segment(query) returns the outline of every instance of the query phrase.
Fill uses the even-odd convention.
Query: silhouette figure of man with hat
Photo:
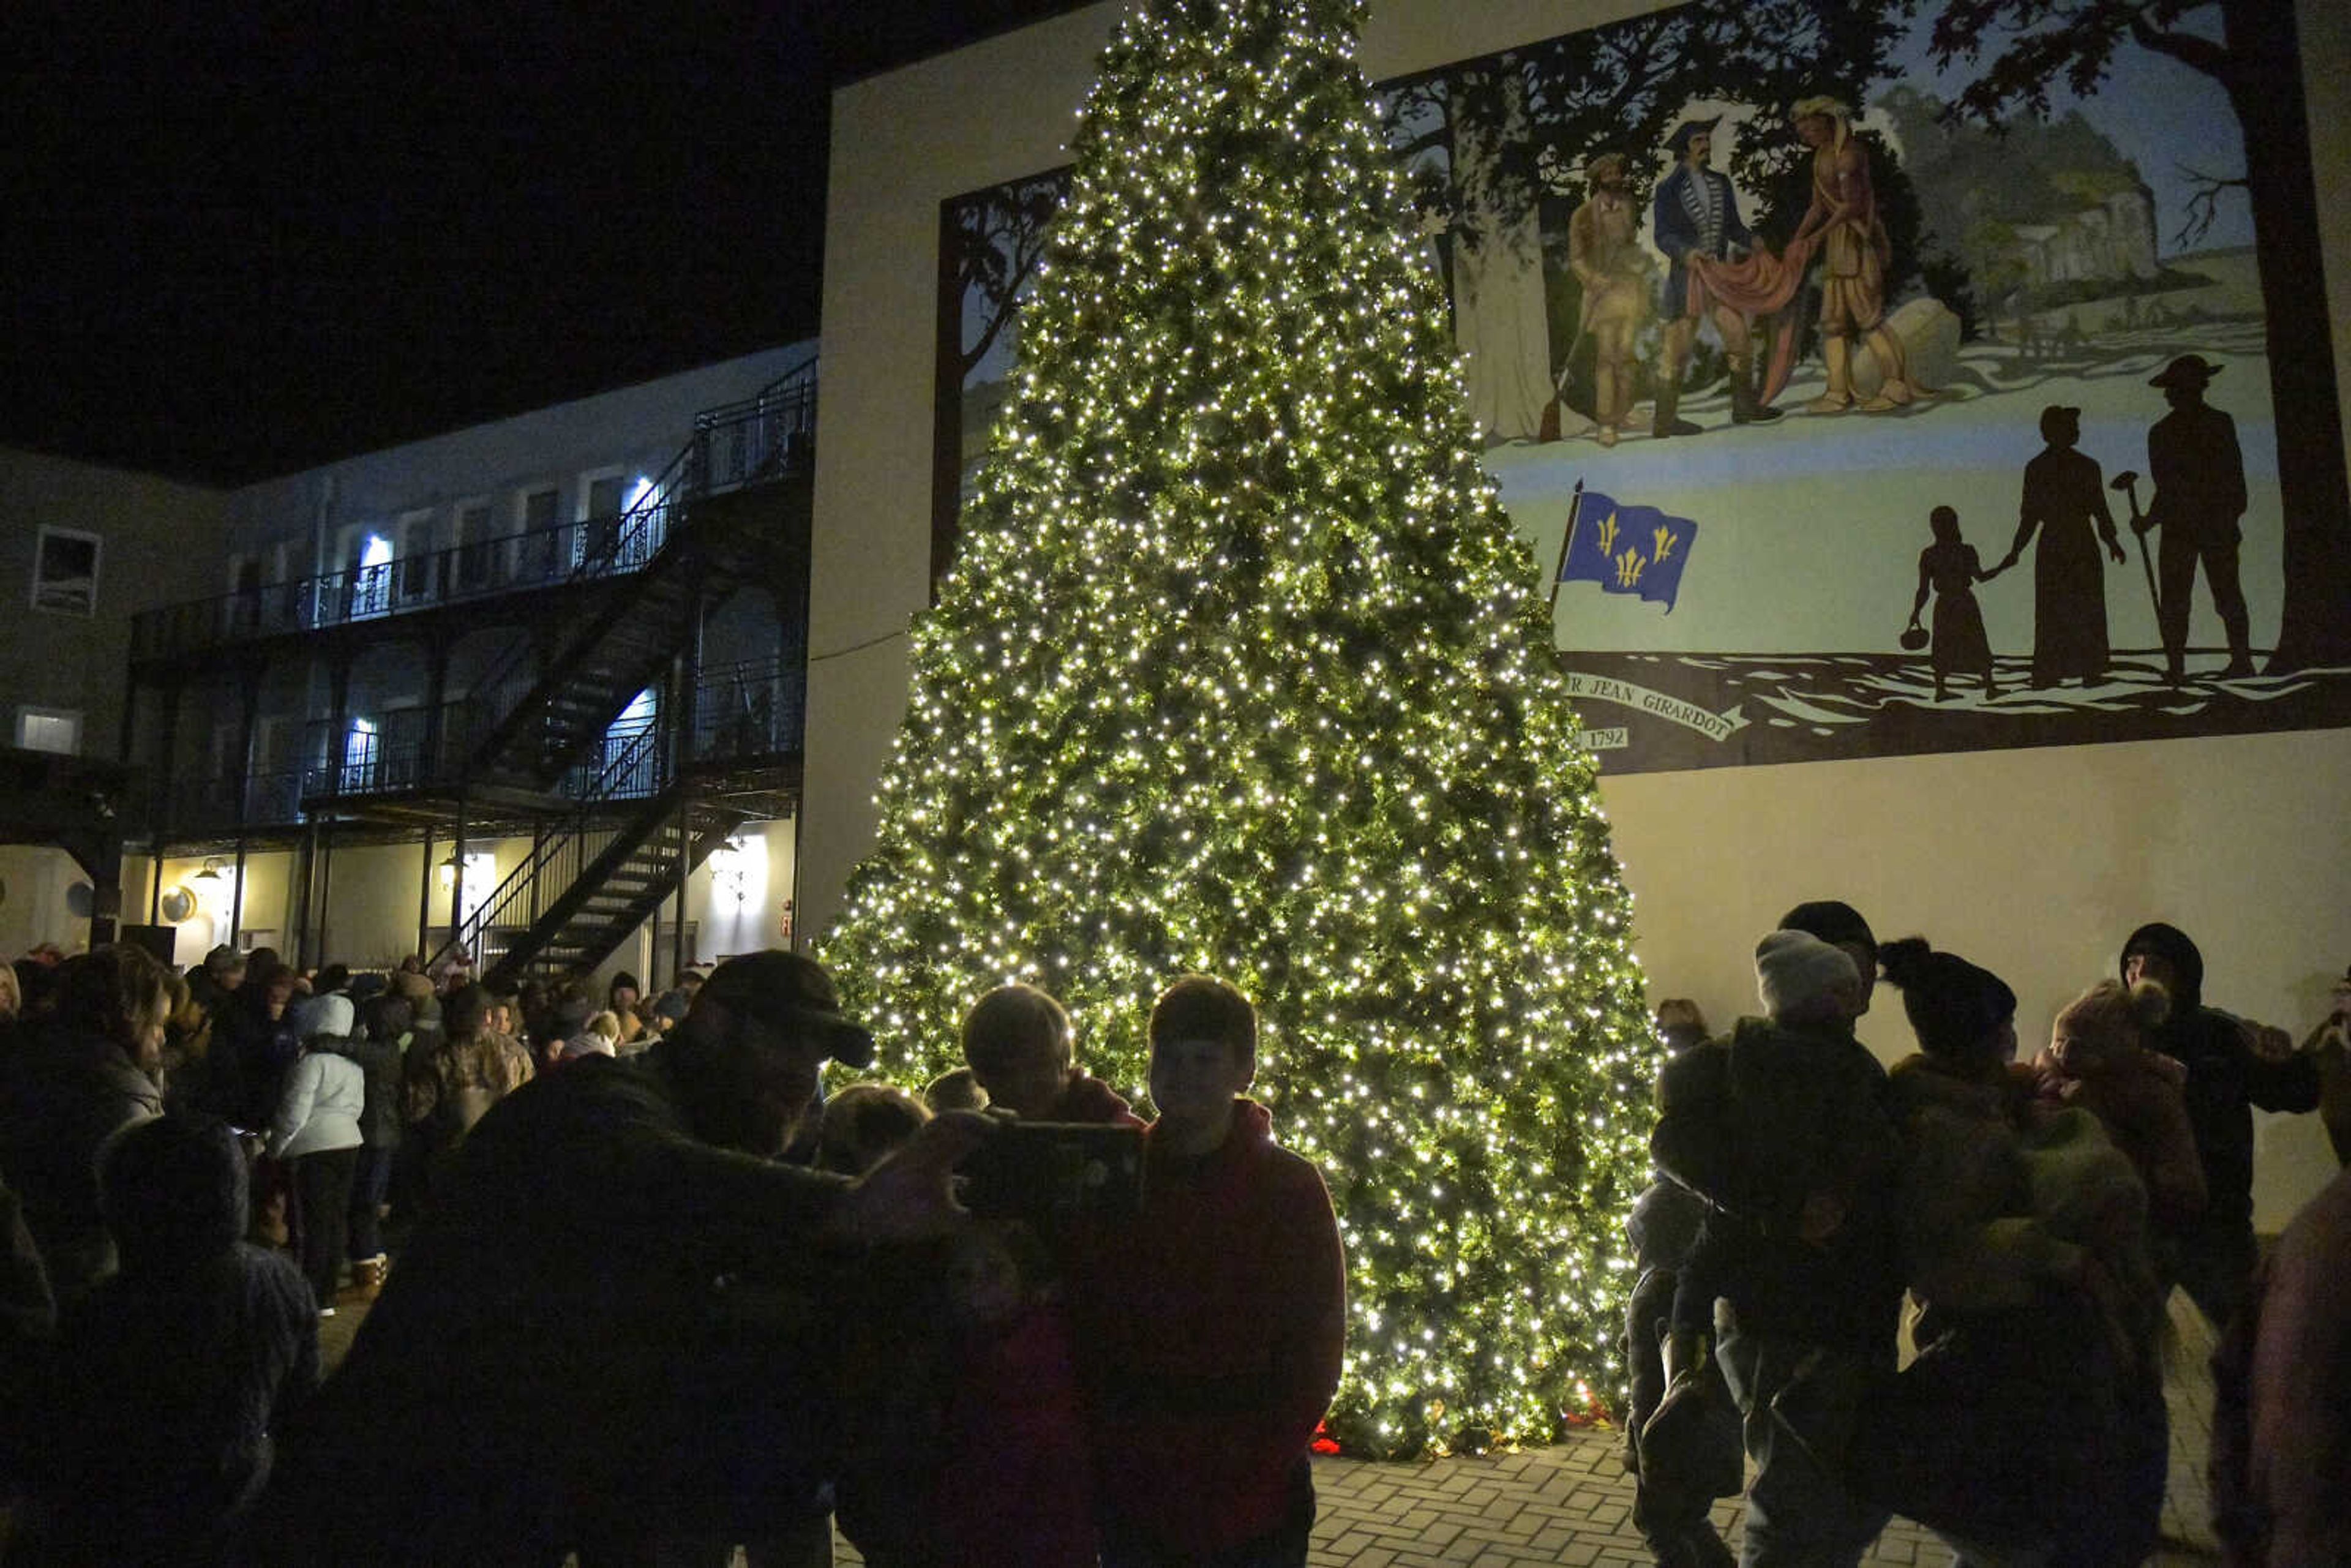
[[[2239,582],[2240,519],[2247,507],[2247,490],[2241,454],[2232,417],[2205,402],[2205,389],[2221,368],[2191,352],[2174,359],[2147,383],[2161,390],[2172,411],[2150,427],[2147,467],[2156,490],[2144,516],[2133,521],[2137,532],[2163,529],[2158,554],[2158,613],[2168,678],[2175,685],[2182,680],[2191,595],[2198,565],[2201,564],[2227,637],[2230,657],[2223,679],[2252,675],[2248,610]]]

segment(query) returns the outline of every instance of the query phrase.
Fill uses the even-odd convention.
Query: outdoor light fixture
[[[221,862],[218,857],[206,857],[200,871],[194,876],[193,881],[217,883],[223,879],[220,868]]]
[[[454,853],[441,862],[438,867],[438,879],[441,889],[445,892],[455,889],[460,867],[458,860]]]
[[[709,860],[715,891],[728,894],[739,905],[748,900],[748,851],[740,835],[730,835],[723,844],[712,851]]]

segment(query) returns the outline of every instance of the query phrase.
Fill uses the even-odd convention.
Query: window
[[[379,752],[377,726],[370,720],[360,718],[352,720],[345,737],[340,793],[366,793],[374,788]]]
[[[15,744],[25,748],[69,755],[78,754],[81,713],[78,711],[45,708],[27,706],[18,708]]]
[[[433,518],[430,512],[413,512],[402,516],[398,527],[398,553],[400,559],[399,591],[403,601],[422,600],[430,592],[434,579],[434,559]]]
[[[474,589],[487,585],[491,570],[491,556],[488,541],[491,536],[491,506],[485,502],[460,506],[456,515],[455,542],[458,548],[457,581],[461,589]]]
[[[520,574],[527,580],[552,579],[562,575],[569,564],[560,558],[561,540],[557,523],[558,489],[550,487],[525,493],[522,498],[523,538],[517,547],[521,553]]]
[[[618,542],[618,530],[622,507],[623,478],[618,474],[589,477],[585,488],[586,503],[581,553],[584,559],[594,560],[610,553]]]
[[[101,540],[99,535],[43,525],[37,533],[32,594],[34,609],[87,616],[95,613]]]
[[[360,541],[349,581],[350,613],[353,618],[381,615],[389,609],[393,548],[391,540],[371,531]]]

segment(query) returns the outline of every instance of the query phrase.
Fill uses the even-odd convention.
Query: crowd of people
[[[2205,1004],[2202,954],[2176,926],[2149,923],[2124,941],[2116,970],[2057,1011],[2043,1046],[2020,1047],[2016,994],[1991,971],[1914,936],[1882,945],[1851,905],[1831,900],[1794,907],[1754,950],[1762,1014],[1712,1040],[1692,1003],[1664,1002],[1656,1180],[1627,1220],[1642,1274],[1627,1315],[1634,1388],[1626,1461],[1635,1479],[1635,1520],[1660,1565],[1857,1564],[1896,1512],[1935,1531],[1962,1568],[2140,1564],[2157,1550],[2170,1457],[2161,1343],[2171,1291],[2182,1290],[2221,1333],[2210,1476],[2214,1529],[2237,1563],[2351,1563],[2351,1166],[2303,1211],[2264,1262],[2252,1230],[2253,1111],[2323,1112],[2339,1154],[2351,1153],[2351,973],[2337,986],[2332,1015],[2304,1042]],[[1898,989],[1917,1051],[1886,1070],[1855,1034],[1880,978]],[[1748,1507],[1736,1557],[1708,1517],[1713,1500],[1744,1490]]]
[[[1245,996],[1212,977],[1176,980],[1148,1018],[1150,1122],[1079,1063],[1068,1013],[1033,986],[977,998],[962,1024],[963,1065],[917,1092],[872,1081],[820,1092],[822,1064],[869,1068],[873,1044],[815,962],[783,951],[744,956],[647,999],[631,976],[489,990],[465,973],[297,971],[267,951],[215,950],[183,977],[128,946],[0,968],[1,1483],[11,1496],[9,1562],[680,1563],[825,1563],[835,1523],[875,1568],[1253,1568],[1303,1564],[1316,1508],[1308,1448],[1339,1380],[1345,1267],[1329,1192],[1253,1099],[1258,1019]],[[1708,1510],[1745,1488],[1744,1563],[1856,1563],[1893,1512],[1927,1523],[1966,1565],[2136,1564],[2154,1550],[2169,1455],[2159,1335],[2175,1286],[2222,1329],[2212,1475],[2217,1527],[2241,1563],[2349,1562],[2351,1175],[2335,1180],[2262,1260],[2252,1232],[2253,1109],[2324,1112],[2339,1153],[2351,1153],[2351,974],[2303,1045],[2204,1003],[2202,955],[2177,928],[2147,925],[2028,1051],[2004,981],[1917,936],[1883,945],[1847,904],[1799,904],[1754,952],[1761,1014],[1711,1040],[1695,1005],[1662,1002],[1656,1178],[1626,1219],[1642,1273],[1628,1315],[1635,1521],[1662,1564],[1732,1563]],[[1089,1179],[1083,1201],[983,1207],[980,1170],[1018,1169],[1011,1128],[1071,1137],[1135,1179]],[[1897,989],[1918,1051],[1886,1070],[1855,1035],[1880,977]],[[338,1372],[321,1382],[319,1319],[365,1302],[368,1316]]]
[[[821,1065],[871,1066],[873,1043],[814,961],[778,951],[734,958],[650,1001],[625,974],[599,994],[571,980],[496,995],[463,974],[296,972],[269,953],[218,949],[183,977],[126,946],[11,970],[0,1011],[0,1220],[12,1239],[1,1306],[0,1477],[10,1563],[826,1563],[835,1521],[875,1568],[1303,1564],[1315,1507],[1307,1449],[1339,1381],[1345,1278],[1336,1218],[1320,1173],[1275,1142],[1268,1112],[1246,1094],[1256,1071],[1256,1010],[1233,987],[1201,976],[1176,980],[1150,1013],[1152,1122],[1076,1064],[1071,1022],[1051,996],[1016,985],[977,998],[963,1029],[967,1066],[915,1092],[872,1082],[820,1093]],[[1122,1202],[977,1215],[958,1201],[956,1166],[1021,1122],[1113,1138],[1134,1166]],[[367,1303],[342,1365],[321,1381],[319,1319]]]

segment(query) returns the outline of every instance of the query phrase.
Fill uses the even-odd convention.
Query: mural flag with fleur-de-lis
[[[1671,613],[1696,537],[1697,524],[1689,518],[1671,516],[1654,507],[1627,505],[1598,491],[1582,491],[1571,514],[1555,583],[1583,581],[1598,583],[1605,593],[1636,594],[1645,601],[1663,603]]]

